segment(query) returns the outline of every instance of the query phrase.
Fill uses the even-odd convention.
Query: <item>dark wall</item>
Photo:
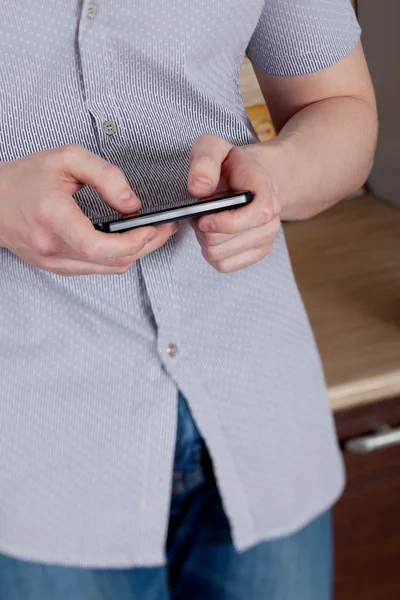
[[[358,0],[358,15],[363,31],[363,43],[377,96],[380,124],[380,131],[375,165],[368,183],[368,188],[376,195],[400,206],[400,0]]]

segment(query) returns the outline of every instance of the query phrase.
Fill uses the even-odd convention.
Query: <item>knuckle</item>
[[[225,261],[220,260],[213,263],[214,264],[214,268],[221,274],[226,273],[229,271],[227,262]]]
[[[36,254],[40,256],[45,258],[47,257],[51,257],[55,255],[57,251],[56,245],[52,239],[45,235],[41,234],[38,234],[33,237],[32,243],[32,247]]]
[[[263,246],[263,247],[258,250],[260,250],[259,255],[260,253],[260,258],[269,254],[270,254],[273,248],[273,244],[271,243],[272,244],[267,244]]]
[[[148,244],[146,238],[140,238],[131,246],[129,254],[134,255],[142,251]],[[155,237],[149,244],[153,245],[158,243],[157,242],[158,237]]]
[[[83,240],[79,243],[78,250],[82,257],[84,257],[87,261],[91,262],[95,262],[99,257],[100,252],[99,247],[96,243],[90,242]]]
[[[131,245],[128,249],[127,256],[131,257],[129,258],[131,263],[138,258],[146,247],[146,244],[144,240]],[[152,249],[153,248],[155,243],[157,243],[157,240],[153,241],[149,247]]]
[[[272,211],[270,206],[266,204],[260,207],[260,220],[261,224],[265,224],[271,221],[272,216]]]
[[[278,234],[281,228],[280,218],[275,218],[271,223],[271,232],[274,237],[276,237]]]
[[[160,232],[158,236],[157,236],[150,242],[150,246],[151,248],[155,247],[158,248],[165,244],[171,236],[171,232],[169,228],[166,228],[166,230],[162,232]],[[143,247],[147,244],[144,243],[142,247]]]
[[[64,170],[68,172],[76,161],[81,158],[82,153],[83,149],[79,144],[69,144],[52,150],[47,153],[48,168],[54,168]]]
[[[114,273],[118,275],[122,275],[127,273],[130,269],[130,265],[126,266],[120,267],[114,269]]]
[[[204,246],[206,247],[202,248],[201,252],[203,256],[206,260],[207,262],[211,263],[215,262],[216,258],[212,250],[209,246]]]
[[[278,196],[273,196],[272,203],[274,216],[278,217],[280,216],[282,207],[281,208],[281,203],[277,197]]]
[[[40,165],[46,169],[53,169],[55,165],[59,164],[61,154],[61,150],[62,149],[58,148],[53,150],[47,150],[40,153]],[[39,166],[39,162],[36,162],[36,165]],[[34,155],[34,159],[38,157]]]
[[[49,228],[50,227],[52,222],[51,215],[51,211],[48,210],[47,207],[42,204],[42,205],[38,206],[36,210],[35,219],[37,223],[41,226],[45,228]]]
[[[195,159],[193,169],[194,174],[197,169],[208,168],[212,168],[210,169],[214,170],[220,167],[215,157],[203,151],[198,154]]]
[[[46,257],[41,257],[35,261],[35,266],[37,266],[41,269],[48,272],[56,272],[56,269]]]
[[[110,163],[107,162],[106,161],[102,167],[102,173],[104,177],[108,182],[117,180],[122,177],[122,173],[118,167]]]
[[[110,266],[115,267],[118,269],[129,269],[131,265],[132,261],[132,258],[128,257],[117,257],[115,258],[110,259],[107,262]]]
[[[202,239],[207,246],[215,246],[217,241],[215,234],[207,232],[204,232],[202,236]]]
[[[56,151],[65,162],[69,162],[69,160],[73,159],[80,155],[82,148],[79,144],[68,144],[56,150]]]
[[[219,253],[216,247],[212,247],[206,246],[202,251],[204,258],[209,262],[217,262],[219,257]]]

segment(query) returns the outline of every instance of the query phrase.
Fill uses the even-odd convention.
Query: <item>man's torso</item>
[[[0,550],[36,560],[92,565],[160,564],[168,515],[170,480],[175,438],[177,388],[183,391],[209,448],[237,546],[245,548],[263,538],[288,532],[327,506],[341,487],[342,475],[317,352],[293,277],[282,232],[270,257],[245,271],[221,276],[204,261],[190,227],[186,225],[163,248],[137,263],[127,275],[67,278],[35,269],[5,250],[0,250],[0,371],[2,375],[0,425]],[[255,141],[240,98],[237,76],[241,61],[262,9],[262,0],[146,2],[98,1],[92,15],[86,1],[17,4],[0,1],[0,162],[64,144],[79,143],[121,167],[146,210],[174,205],[185,201],[189,151],[195,137],[212,132],[238,145]],[[113,215],[93,190],[85,188],[76,197],[81,207],[94,222]],[[108,135],[106,123],[112,121],[114,134]]]

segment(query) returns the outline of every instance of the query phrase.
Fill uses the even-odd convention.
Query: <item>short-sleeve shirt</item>
[[[186,224],[160,249],[135,263],[126,275],[65,277],[32,267],[4,248],[0,252],[0,551],[30,560],[85,566],[132,566],[164,563],[177,417],[177,390],[185,396],[210,453],[236,548],[243,550],[260,541],[291,533],[331,505],[343,487],[343,473],[318,352],[292,272],[282,230],[270,255],[252,267],[230,274],[219,274],[203,258],[191,227]],[[186,202],[189,154],[193,141],[205,132],[217,135],[238,146],[257,142],[242,102],[237,75],[246,52],[259,70],[281,76],[299,75],[326,68],[344,58],[356,44],[361,34],[349,0],[98,0],[31,0],[30,2],[0,2],[0,162],[12,161],[42,150],[76,142],[120,167],[142,202],[144,212]],[[92,188],[85,187],[75,197],[81,209],[95,223],[115,216]]]

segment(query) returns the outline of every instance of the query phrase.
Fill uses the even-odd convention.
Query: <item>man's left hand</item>
[[[233,146],[225,140],[213,135],[203,135],[196,140],[192,148],[188,187],[189,193],[198,198],[205,198],[218,191],[233,190],[251,191],[255,197],[248,206],[203,216],[192,223],[204,257],[216,270],[222,273],[237,271],[258,262],[271,252],[276,237],[280,229],[280,204],[277,191],[269,167],[268,156],[275,157],[274,148],[261,143],[240,147]],[[270,160],[272,168],[274,160]]]

